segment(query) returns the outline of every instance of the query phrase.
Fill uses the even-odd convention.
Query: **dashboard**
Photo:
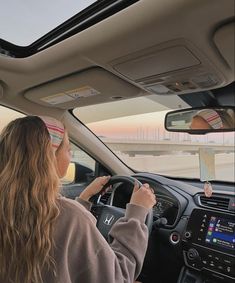
[[[167,197],[162,197],[164,196],[159,197],[155,196],[157,197],[157,202],[155,206],[153,208],[153,214],[155,218],[166,217],[168,215],[170,216],[172,210],[175,208],[177,209],[178,207],[173,200]]]
[[[235,206],[235,202],[233,190],[231,186],[226,187],[222,189],[214,190],[214,193],[210,199],[205,198],[202,188],[199,188],[201,182],[197,182],[197,186],[189,183],[163,177],[155,174],[143,173],[139,173],[133,176],[143,183],[149,183],[154,190],[157,200],[157,202],[153,209],[153,230],[149,238],[149,245],[143,269],[139,280],[143,282],[152,282],[153,278],[158,274],[159,282],[167,283],[176,282],[180,283],[193,282],[211,282],[215,283],[220,282],[229,283],[235,281],[235,222],[234,218]],[[121,184],[113,190],[110,204],[118,207],[125,208],[130,199],[133,187]],[[171,275],[175,273],[177,278]],[[171,271],[169,276],[169,266]],[[162,218],[166,221],[161,222]]]
[[[235,246],[235,222],[234,215],[226,214],[208,210],[195,208],[191,214],[183,240],[183,253],[186,266],[198,271],[210,273],[214,274],[219,280],[225,278],[226,282],[234,281],[235,277],[235,260],[234,256]]]
[[[157,283],[232,283],[235,279],[235,221],[235,206],[234,183],[212,182],[213,190],[213,195],[209,198],[205,197],[203,190],[203,183],[197,180],[182,179],[178,180],[164,177],[156,174],[146,173],[139,173],[132,176],[144,183],[149,183],[154,190],[157,200],[157,202],[153,209],[153,227],[149,237],[148,247],[140,276],[137,281],[145,283],[155,283],[157,278]],[[131,185],[123,184],[118,184],[112,190],[102,196],[100,200],[103,204],[112,205],[125,209],[127,204],[130,200],[133,188]],[[76,184],[66,188],[67,196],[73,199],[85,188],[86,184],[76,185]]]

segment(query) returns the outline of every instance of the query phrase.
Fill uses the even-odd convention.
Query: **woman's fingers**
[[[137,181],[135,181],[133,192],[133,193],[138,191],[140,187]]]
[[[148,185],[150,184],[144,184],[137,190],[133,190],[133,193],[131,198],[130,203],[142,206],[148,209],[152,208],[156,203],[156,198],[154,192],[154,190]]]
[[[100,184],[100,186],[104,186],[109,180],[111,177],[112,176],[101,176],[103,177],[99,177],[95,180],[99,180],[98,181]]]

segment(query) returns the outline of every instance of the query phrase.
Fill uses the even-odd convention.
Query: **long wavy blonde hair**
[[[56,274],[56,266],[53,257],[53,248],[54,244],[52,236],[54,224],[59,212],[58,204],[56,200],[58,196],[59,186],[59,180],[56,169],[55,156],[53,152],[48,131],[42,120],[34,115],[14,120],[3,130],[0,136],[0,277],[3,282],[26,283],[35,283],[42,282],[42,269],[51,270]]]

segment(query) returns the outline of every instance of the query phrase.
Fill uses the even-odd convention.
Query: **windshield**
[[[215,154],[215,172],[216,180],[234,181],[234,132],[226,133],[214,133],[203,135],[191,135],[187,133],[169,132],[164,129],[164,119],[166,112],[174,110],[153,101],[152,96],[143,97],[84,107],[74,109],[73,113],[111,149],[122,161],[135,170],[139,171],[150,172],[175,177],[200,178],[199,157],[199,148],[211,148]]]

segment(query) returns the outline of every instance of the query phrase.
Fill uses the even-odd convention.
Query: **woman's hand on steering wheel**
[[[96,195],[101,192],[103,188],[107,183],[110,179],[110,176],[102,176],[97,178],[88,185],[80,195],[79,198],[80,198],[86,201],[90,201],[88,200],[95,195]],[[101,193],[105,193],[109,188],[105,188],[107,189],[103,192]]]
[[[144,207],[148,209],[151,209],[156,203],[156,198],[153,189],[148,185],[150,184],[143,184],[139,189],[139,186],[136,182],[131,198],[130,203]]]
[[[84,190],[84,192],[79,196],[86,200],[93,195],[90,200],[93,204],[91,211],[97,220],[97,228],[107,240],[108,236],[110,230],[115,222],[121,217],[125,216],[125,208],[121,208],[112,204],[112,202],[108,204],[104,204],[93,198],[99,199],[100,195],[107,189],[111,186],[122,183],[127,185],[127,190],[132,185],[135,189],[132,195],[130,203],[138,205],[144,207],[149,211],[146,217],[145,225],[147,225],[149,232],[151,232],[153,220],[153,216],[152,207],[156,202],[154,193],[153,189],[151,189],[147,183],[143,185],[139,180],[133,177],[129,176],[125,176],[115,175],[110,178],[104,177],[98,178],[93,182],[97,185],[93,186],[92,183]],[[115,190],[117,190],[123,186],[116,186]],[[108,220],[110,216],[112,220],[109,224]],[[93,189],[89,186],[92,185]],[[98,191],[99,193],[93,194]],[[103,183],[106,181],[106,184]]]

